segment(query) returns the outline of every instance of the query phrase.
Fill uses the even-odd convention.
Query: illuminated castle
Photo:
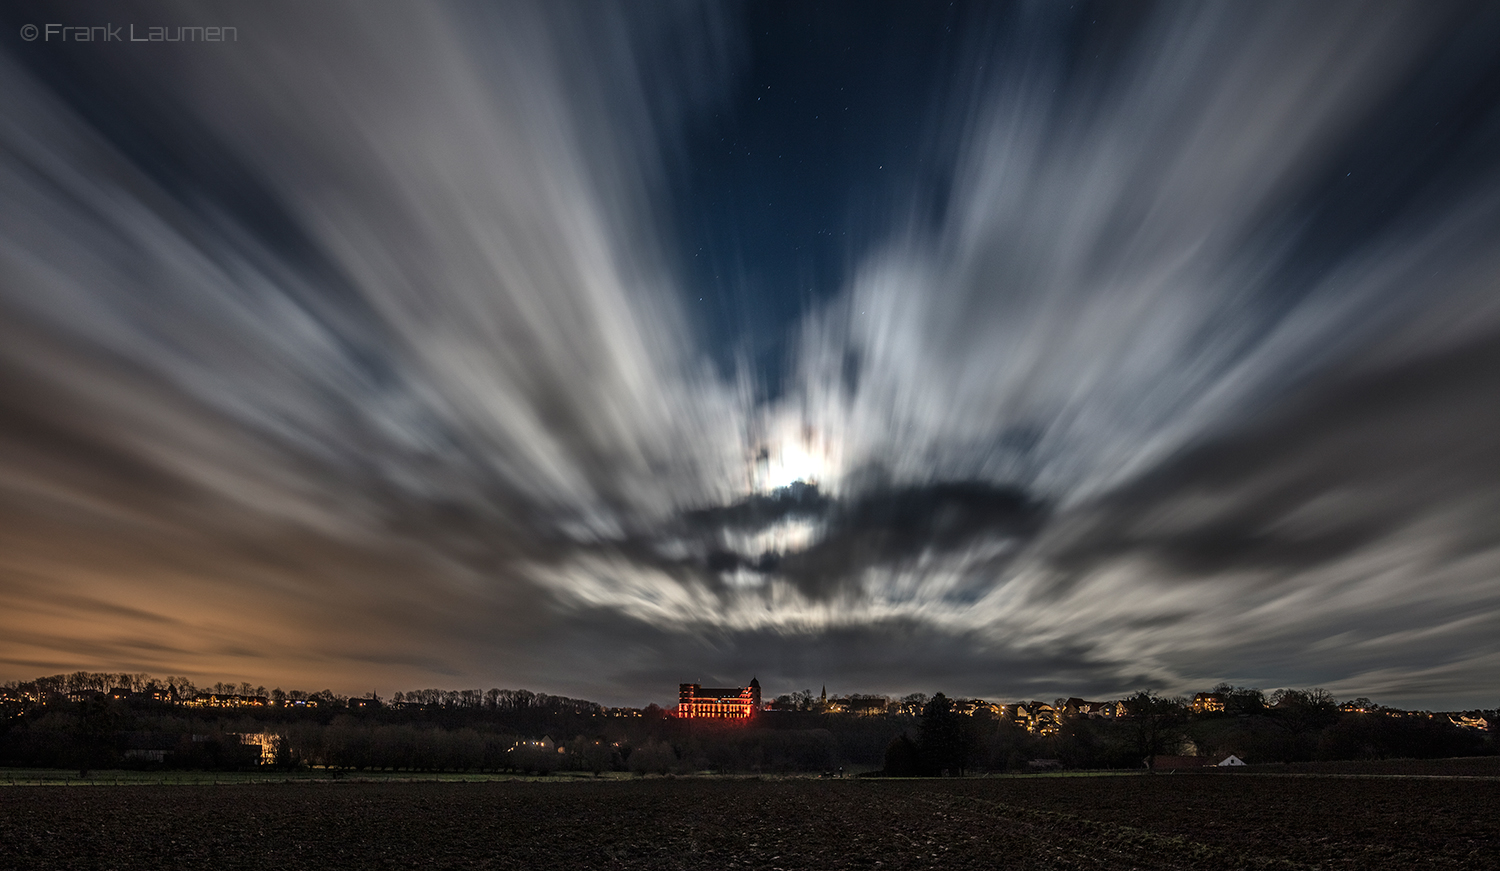
[[[680,718],[701,719],[705,718],[722,719],[739,719],[751,717],[761,704],[761,690],[757,679],[753,678],[748,686],[731,688],[705,688],[698,684],[680,684],[678,705],[674,715]]]

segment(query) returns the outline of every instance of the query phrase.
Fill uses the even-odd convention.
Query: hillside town
[[[896,699],[881,695],[857,694],[830,697],[825,686],[816,697],[805,690],[762,702],[759,682],[754,677],[746,687],[705,688],[698,684],[680,684],[678,705],[667,713],[676,718],[732,720],[784,713],[808,713],[837,716],[921,716],[930,698],[921,692]],[[1127,719],[1133,715],[1130,699],[1095,701],[1070,696],[1047,701],[996,702],[978,698],[951,698],[952,712],[960,716],[984,718],[1012,723],[1035,736],[1054,736],[1067,721]],[[1259,709],[1293,706],[1309,702],[1308,694],[1292,690],[1279,691],[1268,697],[1236,697],[1235,688],[1225,686],[1221,690],[1197,693],[1181,704],[1185,714],[1201,717],[1229,714],[1248,715]],[[1334,705],[1331,696],[1315,690],[1310,702],[1346,713],[1371,714],[1396,718],[1442,719],[1463,730],[1489,731],[1494,713],[1481,710],[1439,712],[1391,708],[1360,698]]]
[[[414,690],[383,699],[373,692],[364,697],[343,696],[328,690],[310,692],[220,683],[201,689],[184,677],[159,679],[143,674],[77,672],[0,685],[0,709],[11,715],[34,708],[102,702],[197,711],[353,711],[383,709],[411,711],[510,709],[530,706],[539,700],[550,707],[562,707],[581,715],[600,718],[669,717],[686,720],[735,720],[795,714],[841,717],[919,717],[930,700],[926,694],[916,693],[897,698],[875,694],[828,695],[826,685],[817,696],[805,689],[762,701],[760,682],[754,678],[744,687],[706,688],[696,683],[680,685],[677,706],[609,707],[590,702],[518,690]],[[1269,695],[1225,685],[1181,700],[1182,713],[1195,717],[1242,715],[1306,704],[1351,713],[1445,721],[1463,730],[1488,731],[1494,722],[1494,710],[1452,711],[1407,710],[1380,705],[1364,697],[1337,703],[1324,691],[1279,690]],[[1132,717],[1131,699],[1089,700],[1077,697],[1002,702],[976,698],[949,698],[954,715],[1009,722],[1031,734],[1044,737],[1056,735],[1066,723],[1078,720],[1122,720]]]

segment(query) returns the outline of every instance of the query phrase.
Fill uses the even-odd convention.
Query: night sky
[[[521,687],[615,704],[670,703],[681,681],[840,693],[944,692],[993,700],[1205,691],[1217,683],[1307,688],[1423,708],[1493,707],[1500,689],[1500,4],[1421,2],[1019,3],[6,3],[0,20],[0,681],[83,668],[360,693],[429,687]],[[230,43],[27,41],[23,24],[236,27]]]

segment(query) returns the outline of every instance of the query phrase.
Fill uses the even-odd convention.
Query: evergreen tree
[[[919,726],[919,743],[922,759],[928,772],[935,775],[945,775],[962,776],[970,752],[971,736],[963,717],[954,712],[951,700],[941,693],[937,693],[924,707]]]

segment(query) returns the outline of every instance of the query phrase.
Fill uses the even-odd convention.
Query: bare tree
[[[1152,768],[1156,756],[1175,750],[1182,740],[1181,727],[1186,718],[1186,708],[1181,699],[1161,696],[1152,691],[1142,690],[1125,700],[1130,719],[1134,725],[1137,749],[1143,757],[1147,766]]]

